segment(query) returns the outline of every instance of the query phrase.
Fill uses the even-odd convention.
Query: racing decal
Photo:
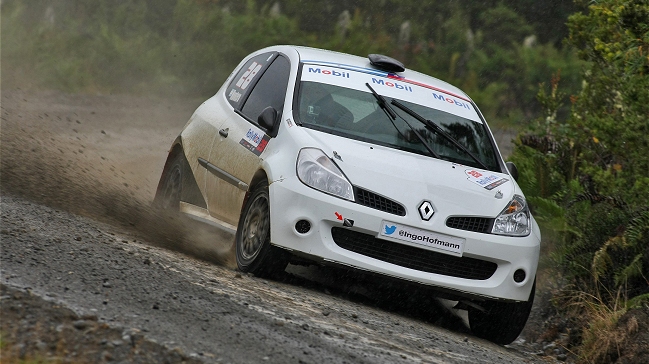
[[[405,85],[400,84],[396,82],[391,82],[380,79],[375,79],[377,78],[372,77],[372,82],[373,84],[384,85],[388,87],[392,87],[399,90],[405,90],[403,91],[413,92],[413,91],[412,87]]]
[[[465,170],[469,181],[474,183],[488,190],[491,190],[509,181],[507,178],[501,177],[492,173],[487,173],[481,172],[474,170]]]
[[[461,102],[453,99],[447,96],[445,96],[441,94],[437,94],[433,92],[432,94],[434,99],[449,103],[450,104],[461,107],[471,110],[471,108],[469,104],[464,102]]]
[[[340,213],[336,212],[335,213],[336,219],[343,222],[343,226],[348,227],[353,227],[355,221],[347,218],[344,218]]]
[[[416,228],[387,221],[382,221],[378,238],[387,238],[395,240],[424,246],[440,252],[456,256],[462,256],[465,243],[465,239]]]
[[[234,102],[238,102],[240,99],[242,95],[240,92],[236,91],[237,90],[233,88],[228,94],[228,98],[232,101]]]
[[[258,156],[263,152],[267,144],[271,137],[264,133],[254,128],[250,128],[244,137],[240,140],[239,144],[243,146],[247,149],[253,153]]]
[[[262,65],[256,62],[253,62],[248,68],[237,82],[236,85],[238,87],[242,90],[245,90],[257,74],[262,67]]]
[[[332,70],[320,68],[318,67],[308,67],[308,72],[315,73],[337,77],[350,78],[350,74],[349,72],[345,72],[341,70],[337,71],[332,69]]]
[[[398,78],[402,77],[401,76],[381,70],[362,67],[355,66],[346,64],[341,64],[337,62],[330,62],[318,60],[304,60],[303,62],[306,64],[316,66],[316,67],[324,65],[330,65],[330,67],[334,67],[346,70],[367,73],[365,74],[370,74],[382,77],[386,77],[386,75],[392,75]]]
[[[429,85],[419,82],[407,79],[404,77],[390,73],[386,76],[388,79],[401,80],[401,81],[412,85],[416,85],[422,87],[432,90],[439,91],[457,98],[461,99],[465,101],[470,102],[468,98],[461,96],[440,88]]]

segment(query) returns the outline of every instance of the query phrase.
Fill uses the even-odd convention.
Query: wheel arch
[[[249,184],[241,205],[240,212],[240,220],[249,197],[255,186],[260,182],[265,180],[270,186],[270,182],[268,178],[268,174],[263,168],[259,168],[254,174]]]
[[[251,181],[249,190],[251,190],[253,186],[254,186],[263,180],[266,180],[270,186],[270,182],[268,178],[268,174],[265,169],[261,168],[255,172]]]

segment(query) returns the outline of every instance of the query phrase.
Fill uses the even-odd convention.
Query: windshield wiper
[[[384,111],[389,118],[391,123],[402,137],[407,140],[407,139],[401,132],[394,122],[397,116],[396,112],[390,107],[383,96],[379,94],[371,87],[369,83],[366,83],[366,85],[370,90],[376,99],[378,104]],[[432,155],[436,158],[441,159],[440,155],[436,153],[419,133],[409,122],[402,118],[402,119],[408,126],[416,136],[418,139]]]
[[[430,120],[424,118],[420,115],[406,106],[394,99],[392,99],[391,104],[397,107],[410,115],[425,125],[429,129],[435,133],[442,136],[468,155],[484,169],[489,171],[489,168],[476,156],[464,146],[458,142],[455,138],[450,135],[435,123]]]
[[[370,83],[366,83],[366,86],[369,88],[373,95],[376,99],[379,105],[390,118],[392,120],[396,120],[397,116],[393,109],[388,105],[383,96],[378,94],[369,84]]]

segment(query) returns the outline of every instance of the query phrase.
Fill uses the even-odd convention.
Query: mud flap
[[[195,179],[194,175],[183,151],[181,151],[183,160],[184,158],[183,169],[183,178],[181,194],[181,201],[206,209],[207,209],[207,205],[205,200],[201,192]]]
[[[207,208],[207,204],[199,188],[189,163],[185,155],[181,140],[179,136],[174,143],[166,161],[156,192],[156,196],[154,199],[154,203],[158,200],[165,176],[169,169],[171,164],[173,164],[180,154],[182,169],[182,185],[180,201],[188,203],[205,209]]]

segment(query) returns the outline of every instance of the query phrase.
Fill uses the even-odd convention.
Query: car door
[[[281,120],[290,71],[290,63],[287,58],[275,52],[263,55],[255,57],[241,69],[245,71],[232,80],[233,85],[226,91],[226,95],[230,100],[233,94],[238,101],[233,104],[233,112],[222,125],[212,147],[209,160],[222,172],[213,175],[217,178],[210,179],[214,193],[209,197],[208,206],[211,215],[236,227],[247,187],[261,163],[260,157],[268,143],[273,143],[267,131],[257,123],[258,117],[266,107],[271,106],[278,112],[278,120]]]

